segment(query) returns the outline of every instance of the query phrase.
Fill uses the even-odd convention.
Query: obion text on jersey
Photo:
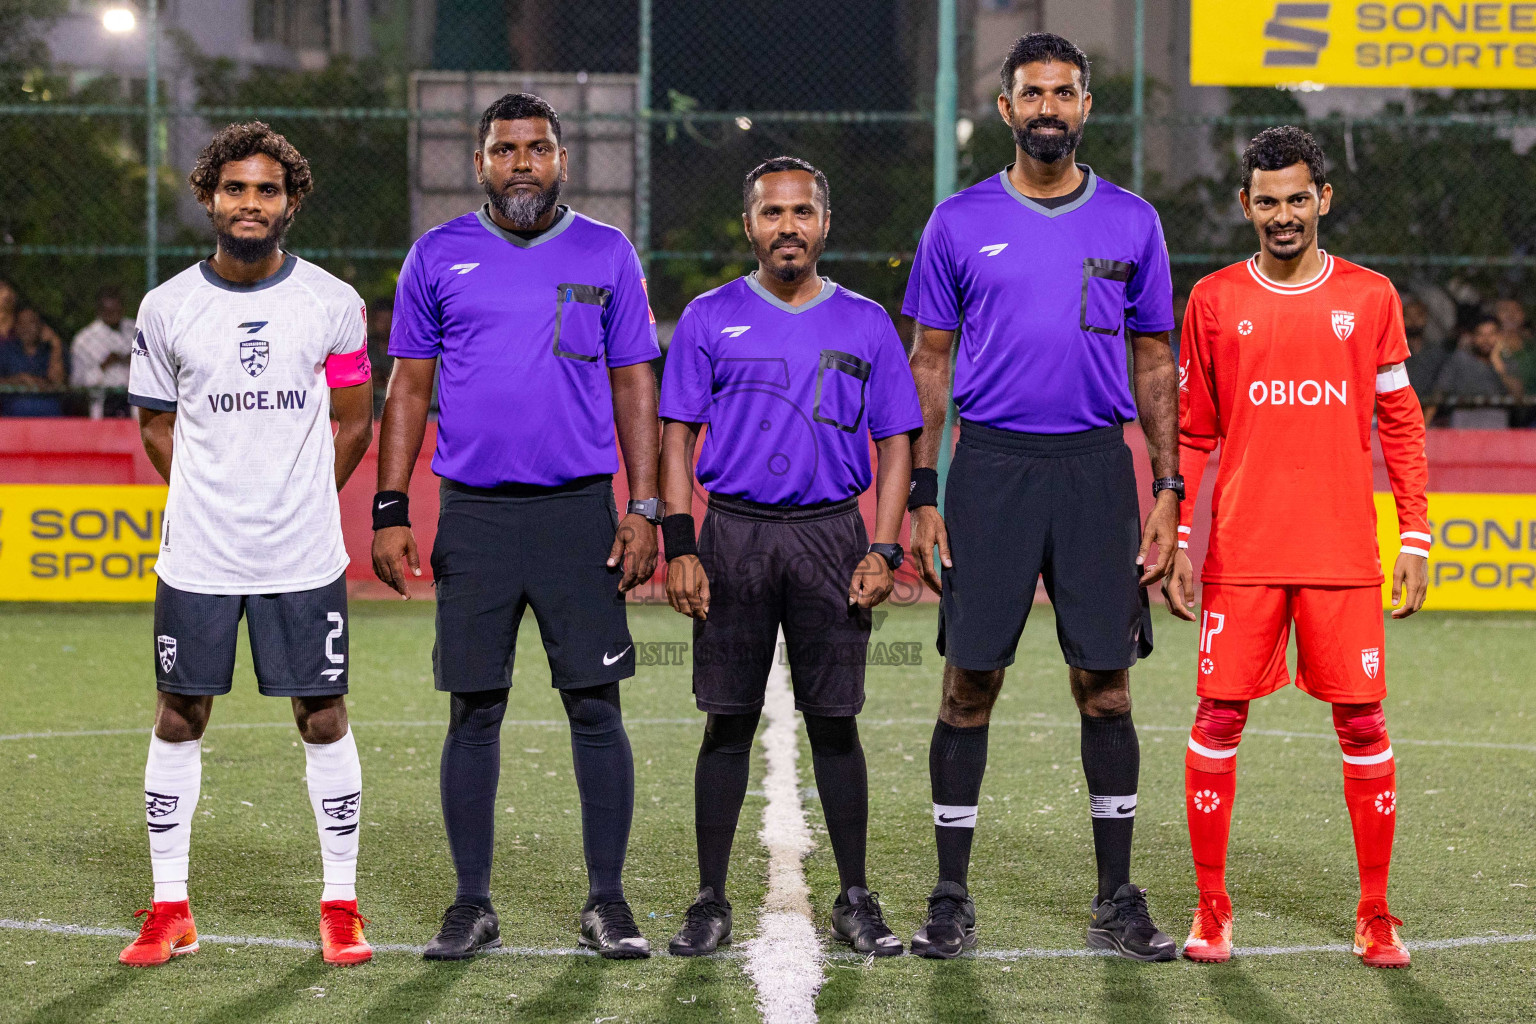
[[[1254,405],[1298,405],[1308,406],[1340,404],[1347,405],[1347,381],[1339,381],[1336,387],[1333,382],[1309,380],[1297,381],[1272,380],[1268,381],[1255,381],[1249,386],[1248,397]]]

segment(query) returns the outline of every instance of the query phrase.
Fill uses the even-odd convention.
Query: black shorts
[[[711,596],[707,621],[694,623],[693,691],[700,711],[725,714],[749,713],[761,709],[782,625],[797,709],[804,713],[832,717],[855,716],[863,707],[865,667],[872,618],[869,610],[849,606],[848,593],[852,575],[870,546],[857,500],[803,508],[767,506],[712,495],[699,537],[699,556],[709,579]]]
[[[223,695],[231,691],[239,621],[245,616],[259,693],[269,696],[300,697],[333,696],[348,693],[348,610],[345,574],[325,586],[304,591],[259,595],[222,595],[187,592],[157,581],[154,615],[154,663],[158,690],[170,693],[198,696]]]
[[[942,571],[938,650],[949,662],[965,670],[990,671],[1011,665],[1035,596],[1037,581],[1042,576],[1056,615],[1058,640],[1068,665],[1091,671],[1125,670],[1153,650],[1148,598],[1135,561],[1142,536],[1132,455],[1118,426],[1062,435],[1030,434],[999,430],[964,421],[947,481],[945,515],[953,567]]]
[[[486,489],[443,480],[438,528],[430,560],[436,587],[436,639],[432,656],[436,689],[452,692],[472,692],[510,687],[519,625],[527,608],[533,608],[556,688],[584,688],[632,677],[636,659],[620,590],[621,568],[606,566],[618,523],[610,477],[599,475],[556,487],[508,486]]]

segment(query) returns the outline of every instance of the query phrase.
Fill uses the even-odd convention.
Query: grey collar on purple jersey
[[[491,205],[487,201],[476,213],[476,217],[485,229],[500,238],[520,248],[529,248],[548,242],[561,234],[571,226],[575,218],[570,208],[563,205],[558,208],[558,216],[550,227],[533,239],[525,239],[498,226],[492,219],[489,210]]]
[[[837,286],[828,278],[821,278],[822,288],[819,294],[805,303],[798,306],[791,305],[774,295],[760,283],[756,272],[748,273],[744,278],[749,288],[765,301],[776,308],[792,314],[803,313],[820,304],[832,296]]]
[[[1054,208],[1050,208],[1023,194],[1012,184],[1009,175],[1010,166],[999,173],[999,180],[1007,193],[1025,207],[1048,218],[1057,218],[1080,208],[1092,199],[1097,187],[1097,177],[1087,164],[1078,164],[1086,176],[1086,182],[1081,196],[1073,202]]]

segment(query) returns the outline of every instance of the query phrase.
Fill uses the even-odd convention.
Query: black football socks
[[[696,762],[695,785],[695,825],[701,889],[711,888],[719,900],[725,901],[725,886],[731,849],[748,784],[751,746],[760,717],[759,710],[743,714],[707,714],[704,738]]]
[[[843,893],[853,887],[866,888],[866,853],[868,818],[868,787],[866,763],[854,716],[833,717],[805,714],[804,719],[813,760],[814,774]]]
[[[451,694],[449,725],[440,763],[440,793],[445,825],[458,882],[455,903],[473,903],[489,909],[496,795],[500,765],[500,730],[507,707],[508,689]]]
[[[936,724],[930,746],[930,770],[940,881],[966,885],[972,842],[977,821],[979,796],[987,758],[988,726],[956,727],[940,720]]]
[[[622,873],[633,815],[634,797],[634,771],[631,747],[621,719],[619,684],[613,683],[560,692],[569,720],[574,771],[580,797],[583,828],[583,844],[589,883],[588,909],[600,903],[623,900]]]
[[[1081,756],[1088,789],[1098,873],[1099,899],[1110,900],[1119,888],[1130,880],[1130,865],[1140,763],[1139,743],[1130,711],[1118,715],[1103,717],[1081,716]]]

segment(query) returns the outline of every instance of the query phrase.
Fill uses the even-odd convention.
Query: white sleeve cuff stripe
[[[1426,533],[1411,531],[1405,531],[1400,534],[1401,539],[1405,540],[1420,540],[1426,542],[1432,542],[1432,536]]]
[[[1187,550],[1189,546],[1188,541],[1181,539],[1178,542],[1177,547],[1180,549]]]
[[[1192,531],[1192,527],[1182,525],[1178,527],[1178,532],[1182,534],[1190,534]]]
[[[1394,758],[1392,749],[1389,745],[1387,749],[1377,754],[1358,756],[1343,754],[1343,763],[1355,765],[1371,765],[1383,763]]]
[[[1237,751],[1236,747],[1226,750],[1219,750],[1207,747],[1199,743],[1191,737],[1187,743],[1190,750],[1202,756],[1213,759],[1226,759],[1234,757]]]
[[[1401,547],[1401,553],[1413,554],[1421,557],[1428,558],[1430,554],[1428,549],[1407,545],[1406,544]]]
[[[1378,394],[1393,392],[1410,386],[1410,381],[1404,363],[1400,363],[1390,366],[1385,372],[1379,372],[1376,377],[1376,390]]]

